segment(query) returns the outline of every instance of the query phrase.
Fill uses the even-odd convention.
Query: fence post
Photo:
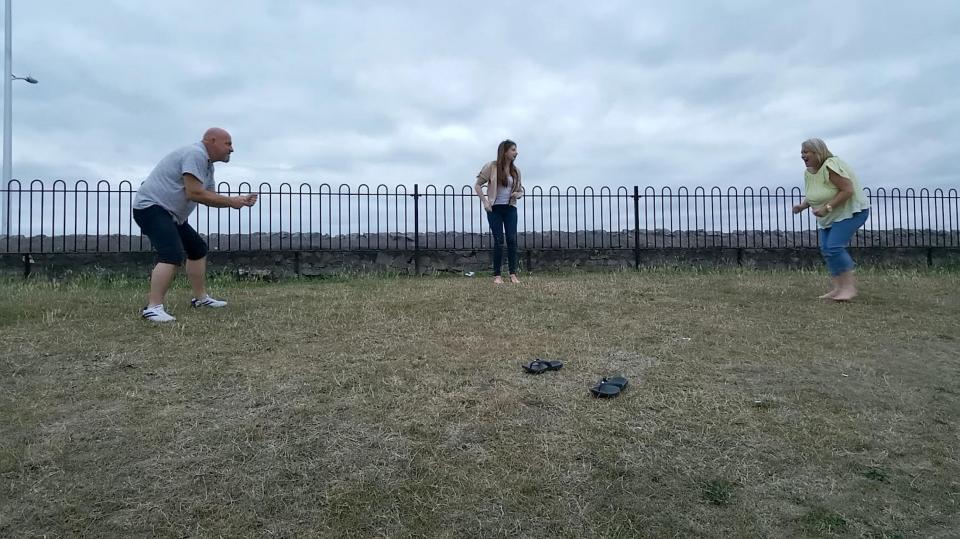
[[[414,187],[414,192],[413,196],[414,200],[414,220],[415,218],[414,228],[415,235],[414,242],[414,254],[415,272],[418,276],[421,274],[419,250],[420,239],[419,236],[419,200],[420,196],[418,186],[415,182]]]
[[[640,269],[640,255],[639,236],[640,238],[639,229],[640,224],[639,215],[639,187],[634,185],[634,192],[633,196],[634,204],[634,245],[635,265],[636,269]]]
[[[11,181],[8,181],[6,185],[2,185],[2,190],[0,190],[0,236],[5,237],[5,241],[9,244],[9,236],[10,210],[9,193]]]

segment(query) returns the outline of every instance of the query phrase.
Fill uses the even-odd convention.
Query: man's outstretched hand
[[[230,207],[236,209],[240,209],[244,207],[249,207],[254,206],[259,195],[253,194],[248,195],[231,197]]]

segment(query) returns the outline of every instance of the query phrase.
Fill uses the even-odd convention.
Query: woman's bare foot
[[[818,295],[818,299],[832,299],[840,289],[842,285],[838,276],[830,277],[831,285],[831,289],[826,293],[819,296]]]
[[[838,276],[838,287],[835,294],[830,298],[835,301],[842,302],[851,300],[857,295],[856,284],[856,279],[853,271],[848,271]]]
[[[498,275],[494,277],[494,281],[492,281],[496,284],[503,284],[503,282],[502,277]]]
[[[844,302],[852,300],[857,294],[856,288],[852,286],[848,286],[850,287],[845,287],[837,291],[838,292],[829,299],[839,302]]]
[[[517,276],[516,274],[510,274],[510,279],[512,283],[516,284],[520,283],[520,281]]]

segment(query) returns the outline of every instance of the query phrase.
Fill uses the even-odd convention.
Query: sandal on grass
[[[535,360],[527,364],[522,365],[523,369],[530,374],[541,374],[549,370],[549,366],[544,362],[539,360]]]
[[[563,362],[558,360],[552,360],[537,358],[536,361],[540,362],[546,365],[548,370],[560,370],[563,366]]]
[[[590,389],[591,393],[594,396],[598,398],[610,398],[618,396],[629,384],[628,380],[621,376],[614,376],[616,377],[605,378],[601,379],[599,383]]]
[[[540,374],[549,370],[560,370],[563,366],[563,362],[558,360],[550,360],[538,358],[535,360],[522,366],[529,374]]]

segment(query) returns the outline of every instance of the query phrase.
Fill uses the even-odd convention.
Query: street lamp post
[[[3,93],[4,99],[3,122],[3,149],[2,182],[0,188],[0,236],[6,236],[9,232],[9,190],[12,177],[12,84],[13,80],[23,80],[31,84],[37,84],[37,80],[30,76],[24,77],[15,77],[12,72],[12,33],[11,0],[6,0],[4,13],[5,31],[4,78]]]

